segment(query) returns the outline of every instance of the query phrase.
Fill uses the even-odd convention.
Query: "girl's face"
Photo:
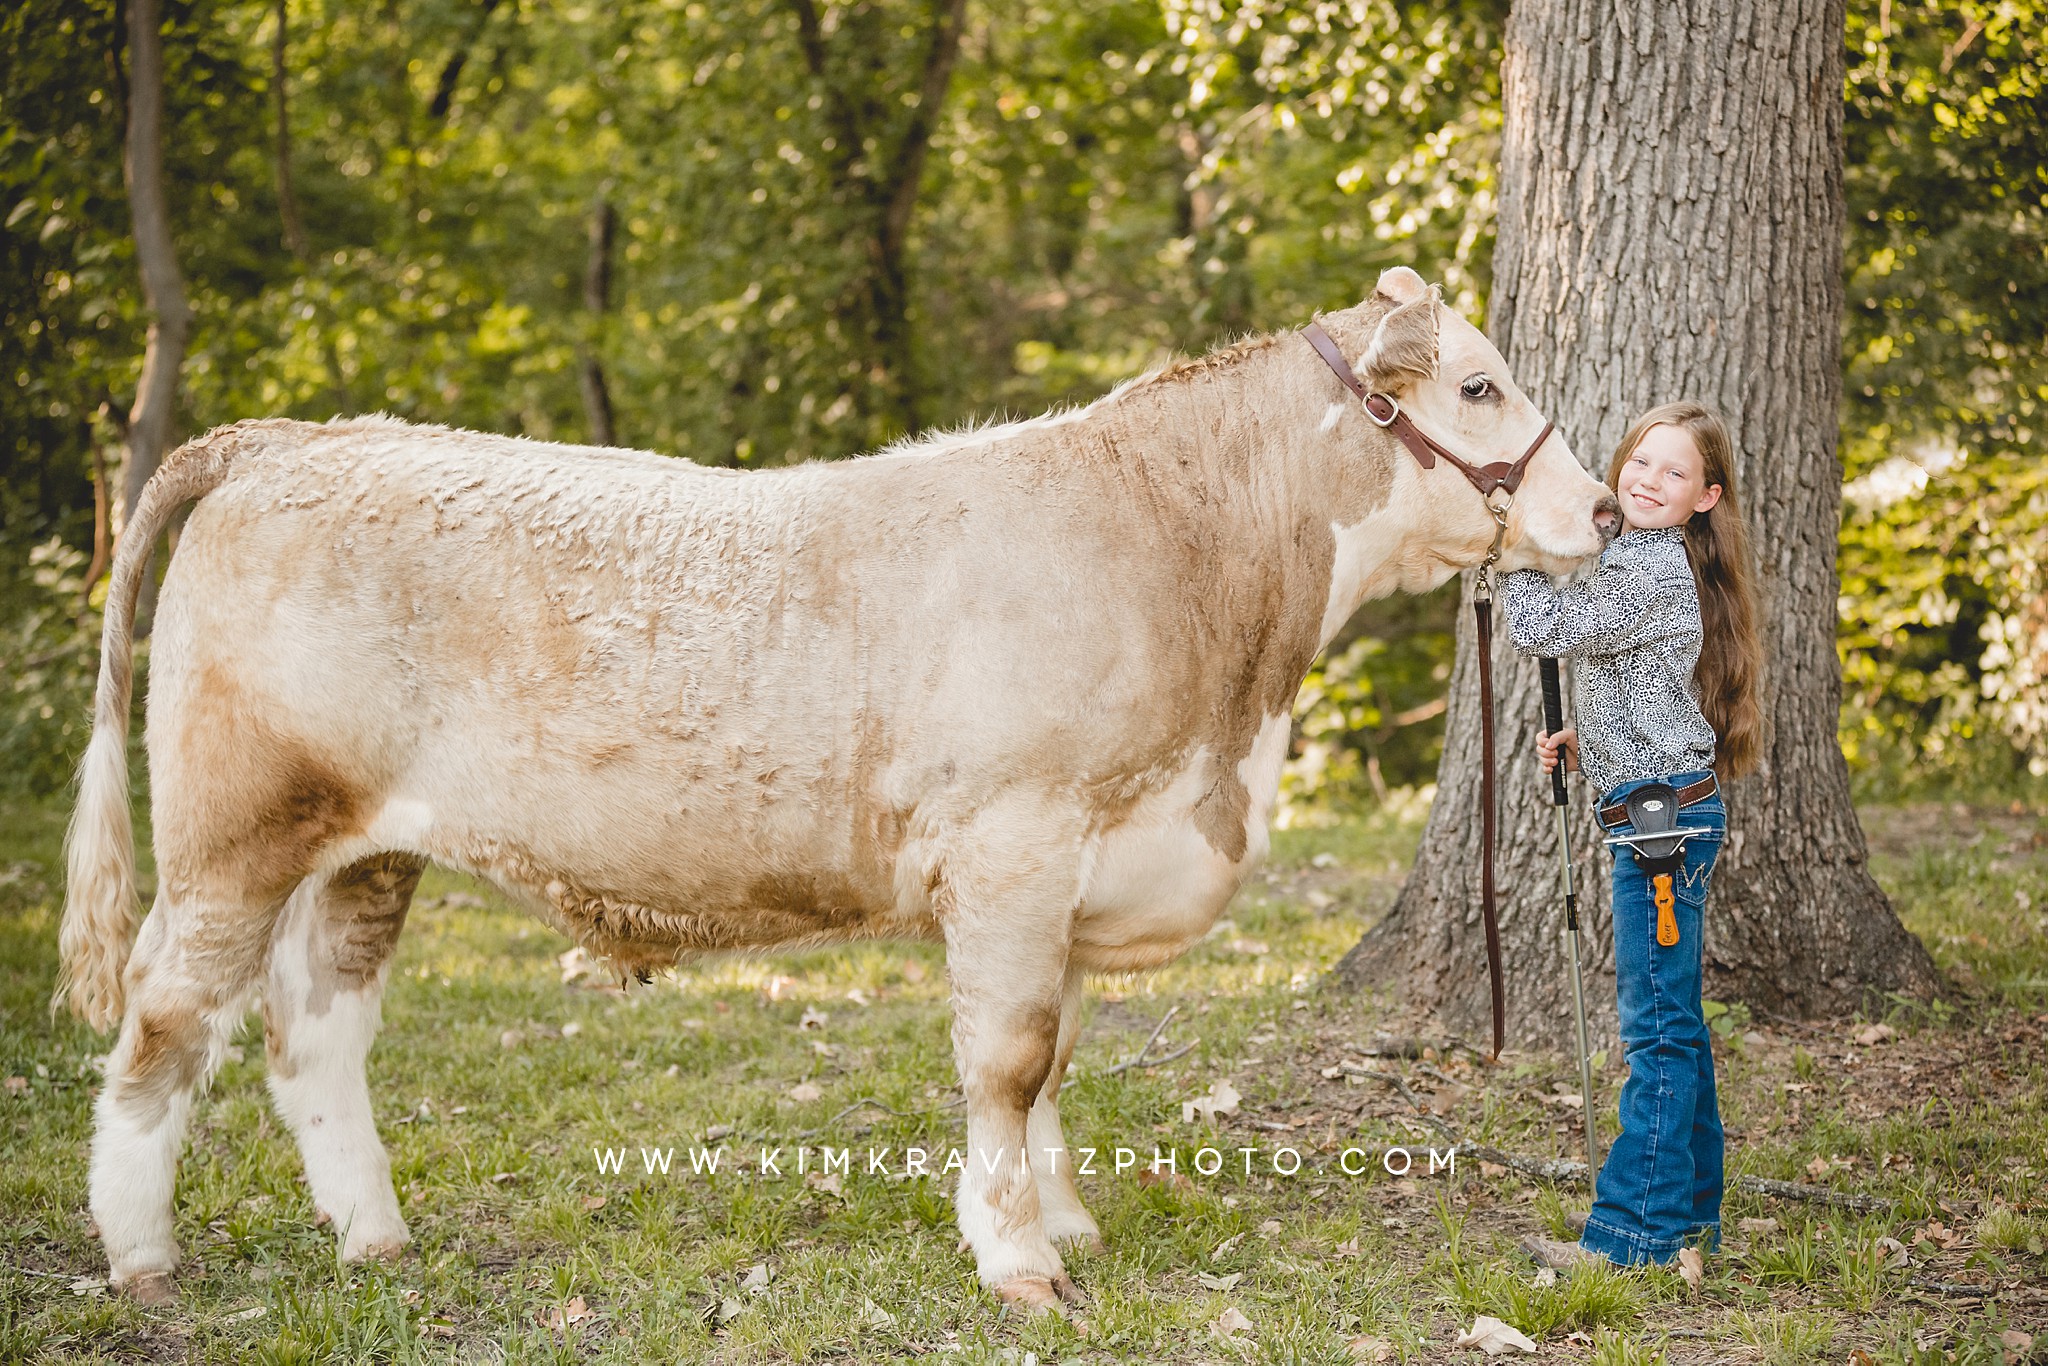
[[[1690,433],[1678,426],[1659,424],[1646,433],[1620,469],[1616,485],[1624,521],[1631,530],[1679,526],[1695,514],[1711,509],[1721,497],[1722,486],[1705,482],[1703,459]]]

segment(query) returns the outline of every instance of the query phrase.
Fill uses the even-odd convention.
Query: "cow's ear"
[[[1422,297],[1427,292],[1428,287],[1418,273],[1406,266],[1393,266],[1384,271],[1376,284],[1375,297],[1399,304],[1410,303]]]
[[[1412,300],[1392,310],[1382,320],[1357,368],[1374,390],[1396,390],[1419,380],[1435,380],[1438,370],[1438,290],[1430,285]]]

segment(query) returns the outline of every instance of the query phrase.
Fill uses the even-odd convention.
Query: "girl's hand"
[[[1563,727],[1554,737],[1547,732],[1539,731],[1537,747],[1543,771],[1548,774],[1556,768],[1560,747],[1566,752],[1566,771],[1577,770],[1579,766],[1577,761],[1578,737],[1574,726]]]

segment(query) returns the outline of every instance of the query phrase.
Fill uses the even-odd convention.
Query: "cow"
[[[114,558],[91,738],[69,835],[59,997],[100,1030],[120,1024],[96,1107],[89,1201],[115,1284],[143,1301],[174,1295],[173,1178],[194,1094],[259,996],[273,1102],[300,1145],[314,1206],[333,1221],[344,1260],[395,1254],[408,1240],[364,1078],[394,948],[427,861],[488,878],[594,954],[641,975],[689,957],[889,938],[944,942],[967,1134],[957,1222],[986,1289],[1033,1312],[1080,1299],[1055,1245],[1101,1238],[1075,1186],[1057,1111],[1087,973],[1152,969],[1199,941],[1264,854],[1297,690],[1313,660],[1365,599],[1430,589],[1483,561],[1496,521],[1459,473],[1410,460],[1299,334],[1284,331],[1169,365],[1076,410],[901,442],[853,461],[731,472],[637,451],[560,445],[375,419],[243,421],[177,449],[148,483]],[[1358,375],[1470,461],[1513,460],[1547,426],[1492,345],[1410,269],[1391,269],[1364,302],[1319,319]],[[1615,499],[1554,436],[1536,449],[1506,524],[1497,567],[1569,572],[1599,552],[1620,526]],[[135,605],[157,534],[192,501],[156,607],[146,730],[158,887],[139,932],[126,758]]]

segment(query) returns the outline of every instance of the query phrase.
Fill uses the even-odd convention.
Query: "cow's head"
[[[1405,266],[1384,271],[1369,306],[1386,309],[1354,369],[1369,390],[1391,395],[1419,429],[1474,466],[1516,461],[1528,450],[1547,420],[1516,384],[1499,352],[1478,329],[1440,303],[1438,291]],[[1535,567],[1551,573],[1568,573],[1602,549],[1621,529],[1620,509],[1612,491],[1582,468],[1561,433],[1554,433],[1532,457],[1513,501],[1497,570]],[[1458,567],[1476,566],[1493,540],[1495,525],[1477,490],[1445,461],[1421,475],[1433,493],[1426,511],[1436,545],[1455,552]]]

